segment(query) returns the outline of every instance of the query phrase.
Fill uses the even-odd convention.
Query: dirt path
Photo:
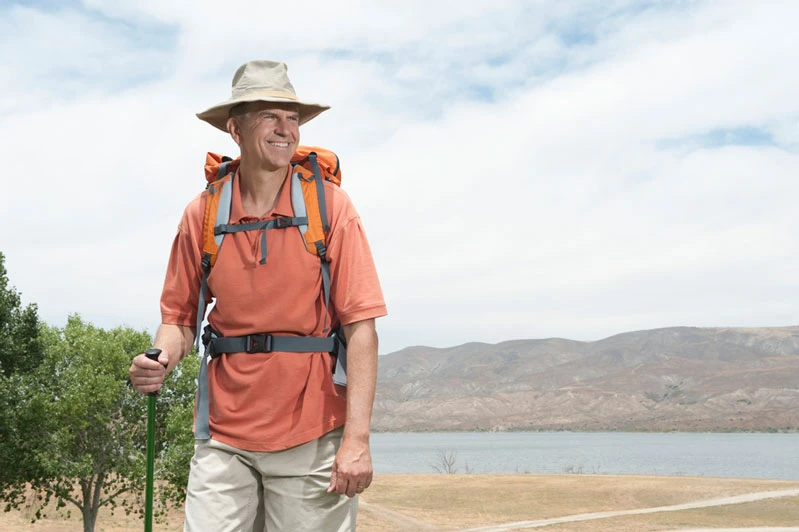
[[[692,529],[686,529],[674,532],[799,532],[799,527],[758,527],[756,528],[728,528],[722,529],[714,528]]]
[[[624,516],[648,514],[662,512],[676,511],[753,502],[769,499],[799,496],[799,488],[790,490],[768,491],[714,499],[676,505],[629,510],[600,512],[580,514],[547,519],[515,522],[474,528],[462,529],[456,532],[505,532],[543,527],[555,524],[568,523]],[[783,531],[799,531],[798,527],[786,529],[771,528],[747,529],[751,532],[762,530],[770,532]],[[694,531],[680,531],[682,532],[698,532]],[[718,528],[713,531],[719,532]]]
[[[366,511],[373,514],[392,523],[398,531],[438,531],[440,529],[434,525],[427,523],[395,511],[388,509],[381,505],[370,503],[366,503],[361,500],[358,504],[358,512]]]

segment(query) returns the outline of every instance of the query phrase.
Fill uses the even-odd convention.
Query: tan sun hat
[[[285,63],[266,60],[258,60],[248,62],[239,67],[233,77],[232,84],[231,98],[196,115],[200,119],[205,121],[224,132],[228,132],[227,121],[230,115],[230,110],[237,104],[248,102],[261,101],[287,103],[295,103],[299,105],[300,125],[309,121],[331,107],[324,105],[299,101],[287,74],[287,67]]]

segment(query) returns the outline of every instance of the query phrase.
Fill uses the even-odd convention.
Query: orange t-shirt
[[[261,230],[226,234],[208,280],[209,292],[215,303],[208,317],[210,325],[223,336],[237,336],[258,333],[298,336],[326,336],[322,329],[386,315],[386,308],[369,246],[358,215],[346,193],[338,186],[325,182],[326,205],[331,229],[327,242],[331,279],[330,306],[325,308],[319,258],[307,251],[297,227],[267,230],[267,262],[261,265]],[[327,353],[291,353],[222,354],[208,364],[210,431],[214,439],[244,450],[257,451],[277,451],[310,441],[344,424],[346,411],[346,388],[332,384],[332,357]],[[206,194],[201,194],[187,206],[173,243],[161,300],[162,323],[196,326],[197,302],[202,275],[202,224]],[[231,223],[245,223],[293,215],[290,196],[290,179],[285,180],[273,210],[261,219],[247,215],[242,206],[238,175],[232,188]]]

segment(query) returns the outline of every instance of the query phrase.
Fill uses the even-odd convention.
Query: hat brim
[[[212,107],[195,115],[200,119],[207,122],[218,129],[226,133],[228,132],[227,123],[232,108],[241,103],[261,101],[280,103],[293,103],[298,105],[300,118],[298,123],[301,125],[311,120],[326,110],[330,109],[330,106],[307,102],[303,102],[292,99],[269,96],[267,97],[254,95],[249,97],[243,97],[232,99]]]

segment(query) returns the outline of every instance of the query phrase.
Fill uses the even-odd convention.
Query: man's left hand
[[[331,493],[346,494],[349,498],[360,493],[370,486],[373,476],[373,471],[369,444],[348,439],[345,436],[333,462],[330,484],[326,492]]]

